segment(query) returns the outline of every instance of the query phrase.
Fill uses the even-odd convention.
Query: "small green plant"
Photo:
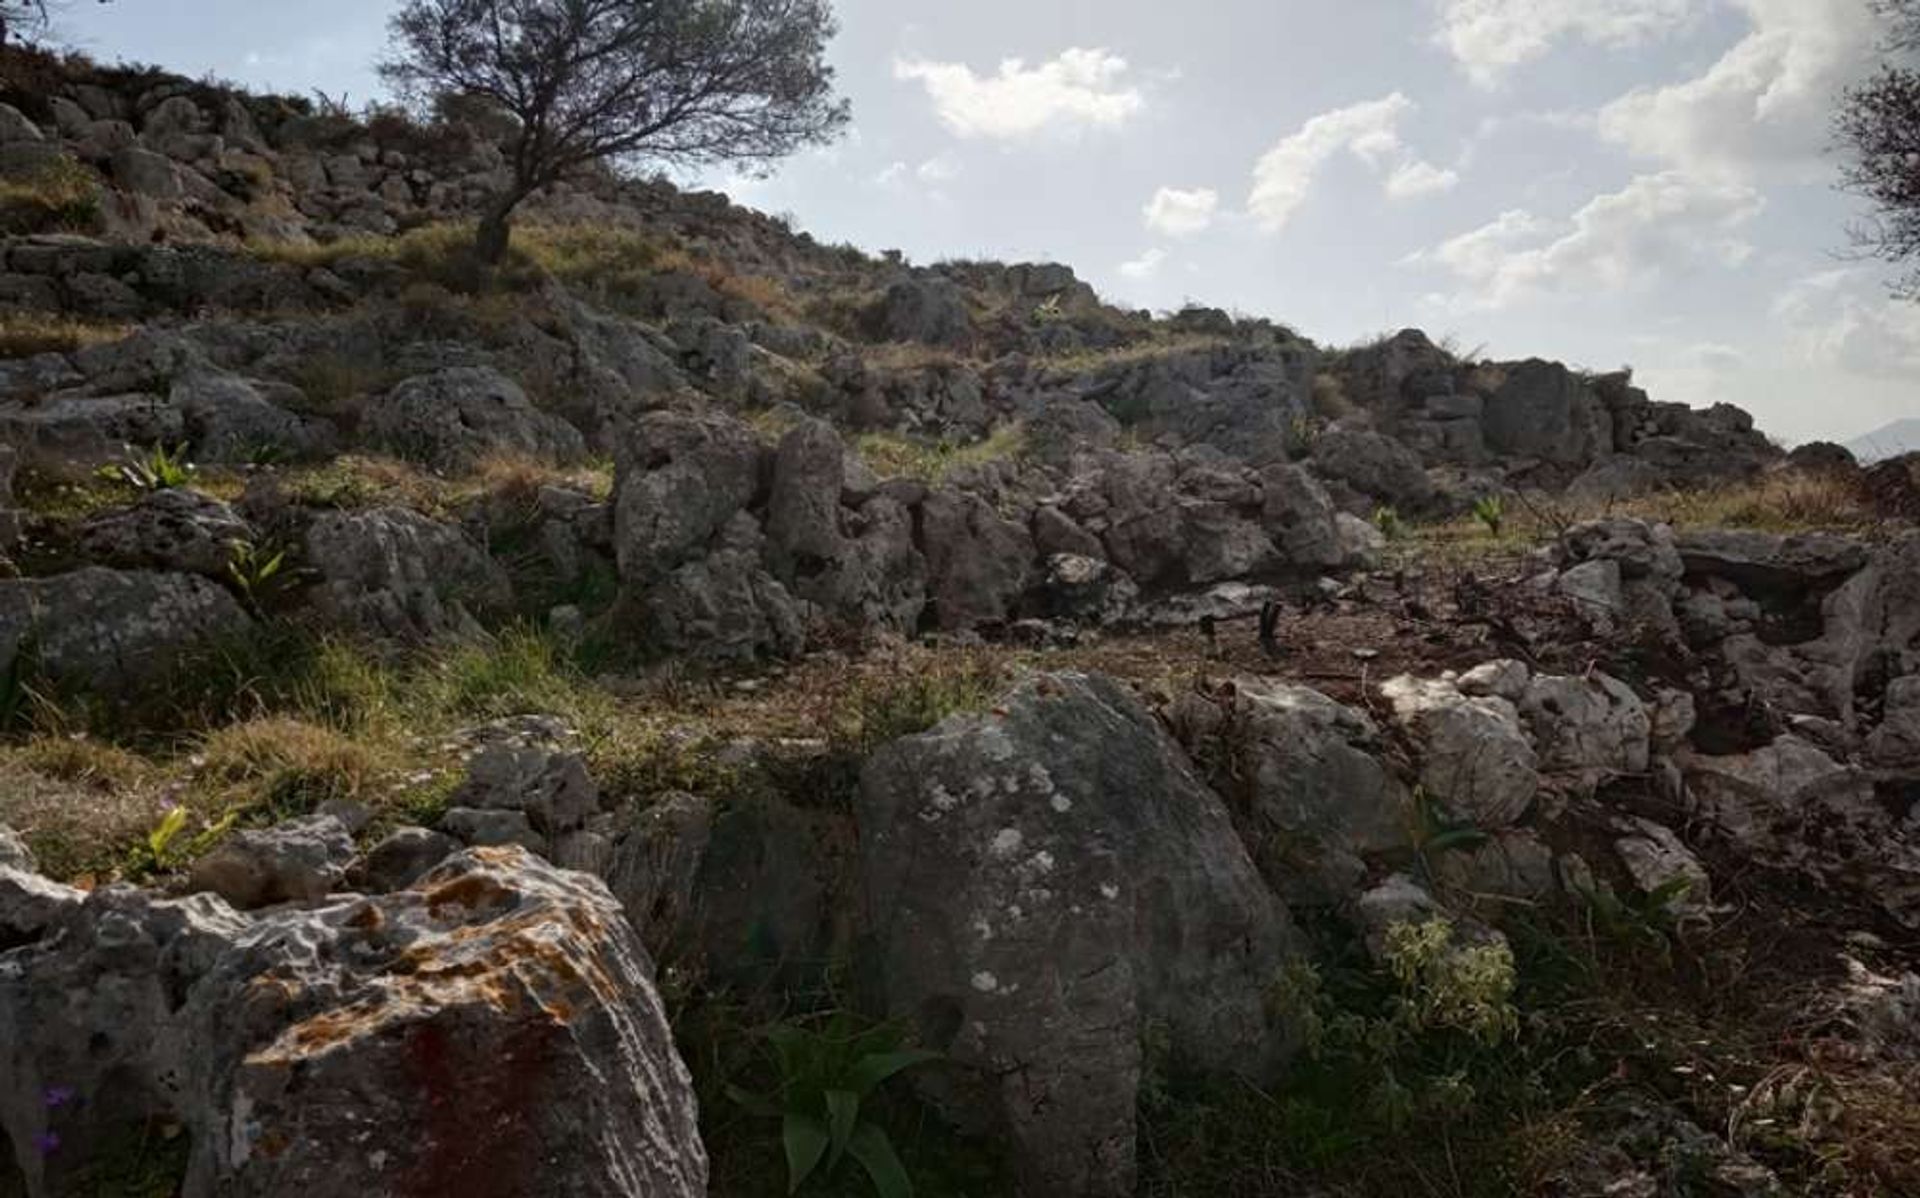
[[[281,577],[286,555],[284,550],[275,550],[241,539],[234,539],[229,545],[227,572],[248,608],[258,614],[264,601],[276,587]]]
[[[1382,505],[1374,509],[1373,522],[1377,530],[1390,542],[1400,541],[1408,535],[1408,527],[1395,507]]]
[[[1489,530],[1490,534],[1496,538],[1501,537],[1504,526],[1504,503],[1499,495],[1488,495],[1476,501],[1472,509],[1475,517]]]
[[[890,1024],[859,1030],[853,1017],[841,1011],[829,1017],[819,1029],[796,1022],[780,1023],[766,1033],[782,1080],[776,1094],[761,1097],[730,1085],[728,1096],[756,1115],[780,1119],[791,1195],[813,1176],[831,1177],[849,1156],[860,1164],[880,1198],[911,1198],[914,1187],[884,1128],[862,1117],[863,1105],[885,1081],[908,1069],[936,1058],[937,1054],[904,1046],[900,1031]]]
[[[190,484],[198,468],[185,458],[186,447],[183,443],[170,449],[157,443],[145,452],[136,451],[129,447],[124,461],[101,466],[96,474],[103,479],[124,484],[145,492],[182,488]]]
[[[1679,921],[1678,907],[1691,888],[1691,881],[1684,877],[1676,877],[1644,893],[1622,898],[1611,886],[1601,885],[1592,889],[1578,888],[1578,894],[1586,902],[1591,929],[1602,938],[1630,952],[1646,952],[1663,961],[1670,959]]]
[[[129,880],[139,882],[171,869],[204,853],[230,830],[238,817],[238,812],[231,812],[181,844],[181,840],[191,821],[190,813],[185,806],[175,803],[168,806],[160,819],[130,853],[124,871]]]
[[[863,758],[893,740],[923,732],[955,713],[985,711],[1005,688],[1005,678],[990,658],[968,658],[939,663],[917,672],[880,681],[861,681],[850,687],[835,715],[832,735],[837,745],[854,757]]]
[[[0,670],[0,733],[10,732],[29,723],[33,710],[42,699],[33,685],[35,653],[32,644],[24,640],[15,649],[4,670]]]
[[[1323,423],[1315,417],[1303,414],[1294,416],[1289,422],[1286,434],[1286,445],[1289,456],[1296,459],[1310,456],[1324,429]]]
[[[1457,943],[1452,922],[1439,917],[1420,923],[1397,923],[1387,930],[1382,955],[1388,982],[1341,1003],[1330,994],[1317,968],[1303,961],[1290,965],[1276,982],[1273,1004],[1299,1031],[1316,1076],[1307,1080],[1313,1104],[1363,1113],[1389,1130],[1402,1130],[1417,1116],[1461,1111],[1474,1103],[1473,1076],[1487,1067],[1489,1056],[1517,1037],[1521,1026],[1513,998],[1517,977],[1512,953],[1503,941],[1469,946]]]
[[[1455,820],[1421,788],[1415,788],[1413,801],[1414,839],[1415,851],[1422,861],[1430,866],[1433,858],[1450,851],[1465,851],[1475,849],[1486,843],[1490,837],[1486,831],[1470,821]]]

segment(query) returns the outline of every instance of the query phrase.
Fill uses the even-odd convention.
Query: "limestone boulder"
[[[674,1048],[647,953],[600,882],[507,849],[470,851],[448,860],[407,889],[376,898],[349,897],[247,917],[207,894],[171,901],[123,886],[60,893],[36,933],[0,949],[0,1118],[30,1198],[64,1194],[111,1145],[176,1126],[189,1145],[179,1192],[188,1197],[312,1194],[321,1198],[435,1192],[691,1198],[706,1193],[706,1165],[689,1077]],[[0,927],[17,904],[18,872],[0,870]]]
[[[579,430],[560,417],[537,407],[518,384],[491,367],[455,366],[404,381],[370,404],[362,418],[362,431],[368,442],[395,454],[445,470],[469,469],[490,455],[522,456],[549,462],[569,462],[584,456],[585,442]]]
[[[989,714],[961,716],[880,749],[863,770],[857,807],[865,919],[888,1014],[913,1021],[925,1041],[960,1067],[923,1078],[930,1097],[964,1126],[1002,1137],[1027,1192],[1116,1197],[1133,1193],[1142,1031],[1155,1027],[1177,1057],[1199,1071],[1260,1076],[1277,1064],[1288,1042],[1264,1001],[1268,987],[1295,942],[1286,911],[1264,886],[1220,799],[1201,783],[1183,754],[1127,690],[1104,678],[1070,674],[1039,677],[1020,686]]]
[[[1228,803],[1244,843],[1269,884],[1291,904],[1350,902],[1365,875],[1367,857],[1407,848],[1413,815],[1410,793],[1384,762],[1385,746],[1370,717],[1308,688],[1266,679],[1241,678],[1213,695],[1186,695],[1175,706],[1171,718],[1184,744]]]
[[[1390,705],[1395,722],[1411,736],[1418,750],[1419,780],[1427,795],[1455,814],[1484,828],[1500,828],[1514,823],[1527,811],[1538,789],[1540,759],[1526,733],[1516,705],[1505,697],[1465,695],[1451,679],[1420,679],[1401,675],[1382,685],[1381,692]]]
[[[193,890],[215,893],[234,907],[245,910],[283,902],[312,902],[321,899],[344,882],[355,849],[348,828],[333,815],[319,815],[284,822],[270,827],[235,831],[192,866],[189,883]]]
[[[502,568],[462,530],[404,508],[376,508],[357,511],[330,511],[316,517],[304,532],[302,561],[318,579],[308,592],[308,601],[325,621],[383,639],[414,641],[476,634],[483,620],[503,613],[511,604],[511,585]]]
[[[615,541],[621,579],[638,584],[662,577],[701,553],[714,537],[764,493],[765,453],[750,427],[720,415],[697,416],[679,412],[657,412],[638,419],[622,446],[616,482]]]
[[[201,575],[225,583],[236,545],[252,544],[254,531],[227,503],[188,488],[171,488],[150,492],[129,506],[109,509],[88,518],[80,531],[79,546],[89,560],[105,565]]]
[[[117,695],[122,689],[159,682],[185,657],[246,633],[253,622],[228,592],[201,576],[89,567],[69,573],[32,579],[0,579],[0,674],[6,673],[24,653],[30,670],[69,684]]]

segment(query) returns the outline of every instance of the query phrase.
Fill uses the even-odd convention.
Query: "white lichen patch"
[[[1024,836],[1017,828],[1007,827],[1000,830],[995,836],[991,845],[991,851],[994,856],[1002,859],[1010,857],[1019,852],[1024,842]]]

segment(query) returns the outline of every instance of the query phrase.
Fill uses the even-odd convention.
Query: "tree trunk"
[[[512,213],[526,193],[516,190],[507,193],[489,205],[481,217],[476,234],[474,252],[479,261],[488,266],[497,266],[504,259],[510,244]]]

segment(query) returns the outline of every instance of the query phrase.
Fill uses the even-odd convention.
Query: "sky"
[[[822,240],[904,252],[918,263],[960,258],[1065,261],[1113,302],[1158,310],[1199,302],[1278,320],[1329,346],[1412,326],[1488,357],[1551,357],[1598,370],[1630,365],[1657,401],[1739,403],[1780,440],[1847,439],[1920,411],[1920,305],[1888,297],[1889,267],[1853,256],[1846,230],[1865,210],[1839,190],[1829,122],[1837,93],[1871,71],[1878,56],[1869,0],[1219,0],[1180,4],[1098,0],[837,0],[841,29],[830,54],[855,117],[845,138],[786,160],[765,178],[720,173],[686,179],[768,212],[787,213]],[[96,55],[361,103],[381,96],[371,64],[385,51],[390,0],[118,0],[107,7],[74,2],[61,17],[63,39]]]

